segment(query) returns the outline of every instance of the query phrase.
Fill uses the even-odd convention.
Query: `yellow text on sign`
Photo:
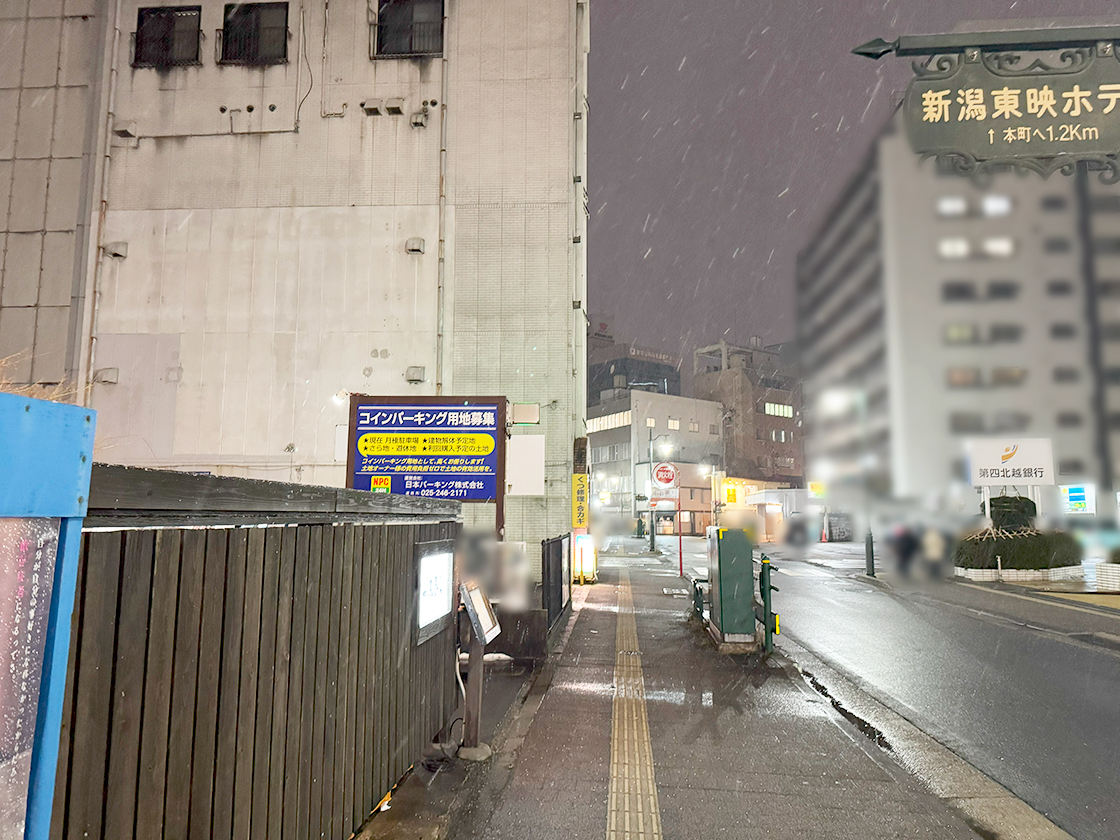
[[[572,479],[572,528],[588,528],[589,494],[589,474],[573,474]]]
[[[358,451],[365,456],[391,456],[404,454],[428,456],[435,455],[466,455],[483,456],[491,454],[494,449],[494,440],[491,435],[472,433],[441,433],[419,434],[397,433],[368,433],[361,436],[357,443]]]

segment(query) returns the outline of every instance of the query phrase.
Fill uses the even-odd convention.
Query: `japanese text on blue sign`
[[[463,501],[489,501],[497,498],[498,452],[499,440],[498,405],[459,404],[445,405],[391,405],[361,404],[357,406],[353,484],[354,489]]]

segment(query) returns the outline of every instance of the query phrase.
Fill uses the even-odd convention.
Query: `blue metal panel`
[[[40,517],[85,517],[93,456],[95,412],[78,406],[49,402],[0,392],[0,516],[21,518]]]

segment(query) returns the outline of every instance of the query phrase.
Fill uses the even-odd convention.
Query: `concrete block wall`
[[[3,377],[18,384],[73,382],[79,347],[79,313],[93,192],[94,145],[100,70],[99,53],[106,23],[101,0],[6,0],[0,6],[0,152],[0,249],[3,255],[3,272],[0,278],[0,360],[4,360]]]

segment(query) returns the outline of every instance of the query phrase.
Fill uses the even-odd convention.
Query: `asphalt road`
[[[1072,633],[1110,633],[1120,638],[1120,617],[1002,594],[956,583],[903,591],[885,591],[853,576],[862,566],[860,547],[822,546],[810,551],[805,562],[785,557],[779,549],[770,553],[779,571],[773,579],[781,591],[774,600],[784,634],[852,677],[868,691],[1080,840],[1114,840],[1120,836],[1120,651],[1076,639]],[[702,539],[684,538],[685,569],[706,566]],[[676,558],[677,542],[664,537],[658,546]]]

